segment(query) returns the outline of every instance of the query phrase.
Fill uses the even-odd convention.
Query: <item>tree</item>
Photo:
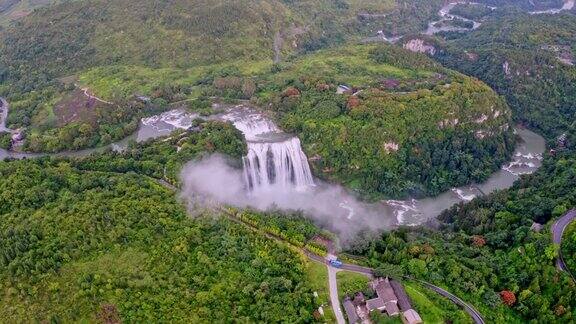
[[[502,301],[505,305],[510,306],[514,305],[516,301],[516,297],[514,293],[512,291],[504,290],[500,292],[500,296],[502,300]]]
[[[381,264],[379,267],[374,270],[374,275],[377,277],[389,277],[394,279],[401,280],[405,273],[403,269],[400,266],[391,264]]]
[[[472,238],[472,244],[476,247],[483,247],[486,243],[486,241],[484,237],[480,235],[473,235]]]

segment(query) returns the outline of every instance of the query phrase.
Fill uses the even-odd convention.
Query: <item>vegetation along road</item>
[[[330,298],[331,302],[338,324],[344,324],[345,320],[341,309],[338,295],[336,275],[338,270],[343,270],[362,274],[372,276],[374,272],[373,269],[353,264],[343,263],[341,267],[335,268],[331,266],[326,258],[302,248],[297,248],[301,251],[310,259],[327,265],[328,271]],[[425,281],[417,280],[430,289],[447,298],[464,309],[472,318],[476,324],[483,324],[485,323],[480,313],[473,307],[451,293],[439,287]],[[572,210],[565,215],[553,225],[554,243],[559,243],[565,228],[576,216],[576,210]],[[258,229],[238,218],[235,214],[231,213],[222,207],[223,214],[236,223],[244,225],[254,230],[259,231]],[[154,180],[160,185],[171,191],[176,192],[180,189],[162,179],[147,177]],[[265,232],[266,237],[291,245],[291,243],[277,236]]]
[[[485,323],[480,313],[472,306],[453,294],[439,287],[425,281],[417,280],[428,288],[449,299],[449,300],[463,308],[471,317],[476,324],[483,324]],[[372,276],[374,272],[373,269],[357,265],[344,263],[339,269]],[[334,311],[341,314],[339,303],[334,306],[334,303],[338,298],[337,288],[332,289],[332,282],[330,282],[331,287],[330,292]],[[327,263],[327,260],[315,254],[305,251],[306,255],[311,259],[320,262]],[[329,277],[332,270],[335,283],[336,269],[329,265]]]

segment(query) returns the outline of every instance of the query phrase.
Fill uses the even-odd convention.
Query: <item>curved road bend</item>
[[[562,238],[565,230],[570,223],[576,219],[576,209],[572,209],[554,223],[551,228],[552,236],[552,240],[554,244],[561,245]],[[576,280],[567,267],[564,261],[561,252],[561,248],[558,253],[558,257],[556,263],[557,268],[563,271],[568,273],[572,278]]]
[[[472,317],[473,321],[477,324],[483,324],[485,323],[479,312],[470,305],[466,303],[462,300],[456,296],[445,290],[441,288],[426,282],[420,280],[414,279],[430,289],[445,297],[449,299],[454,303],[464,308],[465,311]]]

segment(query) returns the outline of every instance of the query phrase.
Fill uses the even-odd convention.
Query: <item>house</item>
[[[369,300],[366,302],[368,310],[378,310],[382,312],[384,311],[386,306],[382,299],[378,298],[374,298]]]
[[[354,304],[356,313],[362,323],[370,323],[370,311],[367,306],[367,303],[363,294],[364,293],[358,292],[355,296],[353,303]]]
[[[343,302],[343,306],[347,316],[349,323],[356,323],[360,320],[356,312],[355,307],[352,301],[349,297],[346,297]]]
[[[390,283],[393,289],[398,301],[397,302],[400,311],[405,312],[413,308],[411,305],[410,300],[401,283],[397,281],[393,280]]]
[[[533,222],[530,228],[533,232],[540,232],[542,230],[543,226],[543,225],[536,222]]]
[[[391,317],[402,314],[402,320],[408,320],[404,323],[422,323],[418,313],[412,307],[409,298],[400,282],[386,278],[378,278],[368,283],[377,296],[366,301],[364,294],[360,292],[355,294],[354,299],[347,297],[343,300],[343,305],[350,323],[356,323],[360,321],[364,323],[370,322],[370,312],[376,311],[384,313]]]
[[[337,94],[342,94],[350,92],[352,90],[349,86],[345,85],[339,85],[337,88]]]
[[[401,318],[403,323],[406,324],[418,324],[423,323],[422,319],[416,311],[412,309],[410,309],[402,313]]]

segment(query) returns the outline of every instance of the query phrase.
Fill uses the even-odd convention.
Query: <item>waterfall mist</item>
[[[276,183],[270,184],[255,191],[247,190],[244,171],[230,166],[225,157],[218,155],[213,155],[202,160],[189,163],[184,167],[181,176],[184,184],[182,195],[187,201],[191,210],[206,206],[217,206],[223,204],[227,204],[239,207],[248,207],[260,210],[270,209],[295,210],[301,211],[319,225],[335,232],[344,243],[354,238],[359,231],[368,229],[373,230],[387,230],[397,222],[391,212],[382,213],[386,206],[382,204],[365,204],[356,199],[339,186],[322,183],[304,188]]]

